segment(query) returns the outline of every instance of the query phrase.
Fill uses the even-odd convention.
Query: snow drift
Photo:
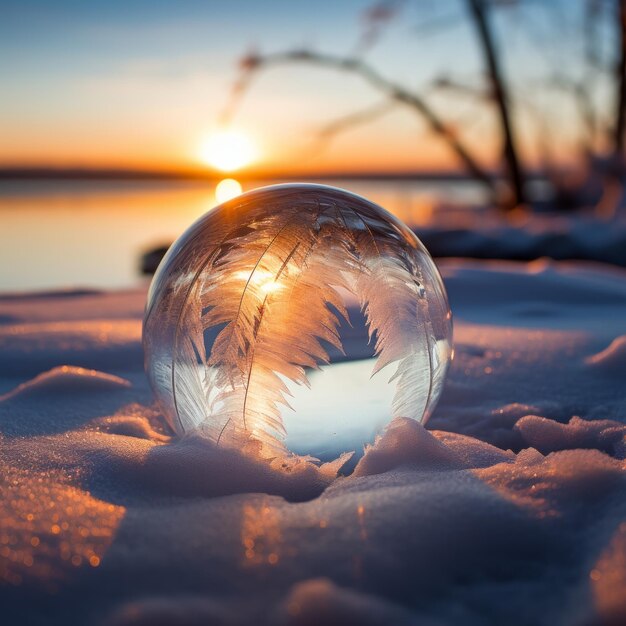
[[[122,625],[259,624],[618,624],[626,622],[626,446],[623,350],[626,274],[599,267],[539,261],[528,265],[452,261],[441,264],[456,319],[456,355],[442,399],[427,429],[410,420],[396,420],[360,460],[351,477],[336,477],[341,462],[317,467],[309,463],[266,463],[247,453],[220,449],[196,437],[173,438],[154,404],[143,370],[139,339],[144,292],[72,293],[0,298],[0,540],[0,603],[5,623]]]

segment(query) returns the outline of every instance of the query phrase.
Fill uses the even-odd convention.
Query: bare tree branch
[[[396,108],[400,103],[393,101],[385,101],[340,117],[330,122],[319,129],[318,134],[318,139],[324,143],[330,141],[336,136],[352,128],[372,122],[384,116]],[[475,99],[480,100],[487,99],[487,95],[468,86],[458,85],[458,89],[460,93],[466,93]],[[460,125],[458,118],[455,122],[448,121],[447,125],[449,129]],[[477,122],[476,115],[472,111],[472,119],[467,122]],[[464,121],[462,125],[465,130],[471,125],[470,124]],[[439,88],[439,81],[435,81],[432,87]],[[457,85],[450,84],[450,88],[454,90]]]
[[[483,88],[458,82],[447,77],[442,77],[433,81],[432,86],[435,89],[448,91],[463,95],[467,95],[474,99],[481,101],[492,101],[491,94],[484,89]]]
[[[272,66],[294,63],[306,63],[330,68],[355,74],[394,101],[405,105],[421,114],[433,132],[447,143],[473,177],[485,185],[494,193],[495,184],[491,176],[475,159],[460,141],[457,136],[421,96],[386,78],[360,59],[313,52],[305,49],[289,51],[265,55],[251,54],[243,60],[241,65],[243,73],[233,92],[234,96],[227,112],[227,117],[231,116],[234,108],[249,86],[253,73]]]
[[[397,106],[396,102],[385,102],[372,106],[335,119],[320,129],[319,136],[322,139],[328,140],[349,128],[367,123],[377,119],[388,113]]]
[[[384,29],[399,13],[406,0],[379,0],[364,11],[362,16],[363,30],[354,50],[354,55],[358,56],[370,49],[378,42]]]
[[[619,47],[618,60],[616,64],[616,76],[615,78],[617,91],[615,121],[615,133],[614,142],[616,155],[623,158],[624,146],[624,134],[626,119],[626,10],[626,0],[617,0],[617,15],[616,19],[618,28],[619,38]]]

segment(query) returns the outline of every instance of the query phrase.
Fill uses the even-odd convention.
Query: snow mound
[[[441,443],[447,447],[449,451],[453,452],[465,467],[476,468],[486,467],[504,462],[511,462],[515,460],[515,455],[512,451],[499,448],[474,438],[454,433],[443,431],[433,431],[432,435],[436,437]]]
[[[623,458],[624,441],[626,441],[626,426],[620,423],[608,420],[602,420],[590,422],[575,416],[565,425],[539,416],[529,415],[519,420],[514,427],[519,432],[526,443],[544,454],[560,450],[573,449],[597,449],[619,458]]]
[[[339,467],[335,464],[318,466],[305,460],[277,459],[269,463],[256,454],[254,450],[248,449],[242,451],[218,447],[209,441],[197,436],[187,436],[168,445],[154,447],[149,454],[136,468],[135,480],[139,482],[142,489],[169,496],[213,498],[233,494],[254,492],[279,495],[290,501],[309,500],[319,495],[336,476]]]
[[[124,369],[127,364],[142,358],[141,341],[141,322],[134,320],[91,320],[27,323],[16,325],[0,326],[0,375],[9,377],[22,376],[32,377],[44,370],[53,368],[61,362],[83,367],[103,370]]]
[[[321,624],[332,626],[355,624],[363,626],[385,626],[391,624],[400,626],[414,623],[411,614],[403,608],[369,595],[352,590],[340,588],[327,578],[319,578],[300,582],[294,586],[280,607],[280,622],[290,626],[317,626]]]
[[[107,626],[233,626],[237,623],[232,620],[218,602],[206,598],[201,595],[194,596],[184,595],[180,595],[172,597],[163,596],[159,597],[146,598],[128,603],[117,610],[106,620]]]
[[[464,466],[463,462],[451,449],[441,442],[416,421],[406,418],[396,418],[389,425],[382,436],[378,437],[374,445],[366,447],[365,454],[359,461],[354,471],[354,476],[363,476],[380,474],[400,466],[408,464],[424,470],[445,470],[458,469]]]
[[[606,262],[626,267],[626,219],[601,220],[591,215],[544,215],[533,213],[527,215],[516,224],[494,212],[486,211],[477,218],[475,212],[440,213],[433,225],[419,229],[419,237],[435,257],[466,257],[488,259],[532,260],[547,256],[556,259],[573,259]]]
[[[133,437],[166,443],[170,441],[170,437],[156,429],[154,427],[148,419],[140,414],[134,415],[127,415],[123,414],[102,418],[91,423],[98,431],[114,435],[119,435],[127,437]]]
[[[0,432],[6,436],[28,436],[48,433],[63,432],[83,426],[95,417],[109,415],[116,410],[124,399],[130,400],[134,395],[131,382],[118,376],[98,371],[72,366],[58,366],[35,377],[19,385],[0,397]]]
[[[585,363],[595,369],[601,370],[607,373],[611,373],[626,380],[626,335],[621,335],[613,340],[607,348],[596,354],[590,356],[585,359]]]
[[[29,399],[50,394],[89,393],[110,390],[114,390],[118,387],[130,387],[131,383],[127,380],[120,377],[95,370],[66,365],[56,367],[33,378],[0,397],[0,402],[15,398]]]

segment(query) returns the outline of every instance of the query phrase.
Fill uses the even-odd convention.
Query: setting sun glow
[[[199,155],[202,162],[224,172],[229,172],[237,170],[251,163],[256,158],[256,150],[250,138],[242,132],[234,130],[222,130],[212,134],[205,139],[201,145]]]

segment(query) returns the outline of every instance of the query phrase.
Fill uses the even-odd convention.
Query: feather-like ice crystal
[[[143,336],[147,374],[167,421],[177,433],[196,431],[221,446],[250,446],[267,458],[293,453],[329,461],[345,451],[360,451],[396,416],[426,421],[439,397],[452,352],[452,319],[446,295],[437,267],[419,240],[403,223],[378,206],[354,194],[327,186],[299,184],[274,186],[252,191],[214,208],[190,227],[170,249],[154,277],[148,297]]]

